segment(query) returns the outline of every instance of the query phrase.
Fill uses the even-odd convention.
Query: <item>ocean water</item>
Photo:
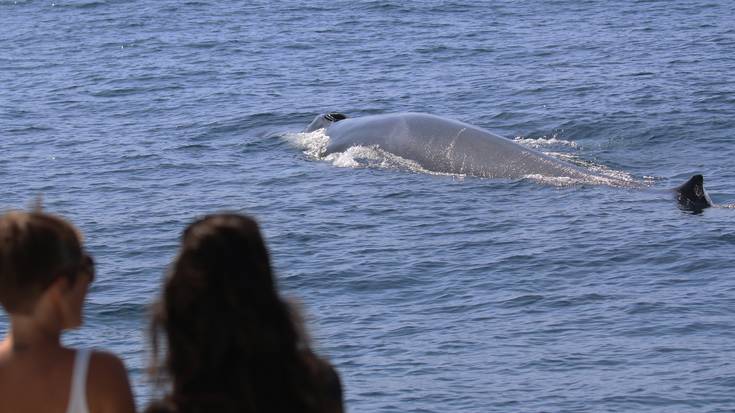
[[[203,214],[227,209],[252,214],[261,221],[283,293],[302,302],[316,348],[338,368],[350,412],[621,412],[722,412],[735,410],[735,170],[735,12],[730,1],[450,1],[309,1],[251,2],[73,0],[0,1],[0,209],[24,208],[41,194],[46,210],[67,216],[80,227],[98,264],[98,276],[87,300],[85,327],[64,336],[68,345],[105,348],[120,354],[128,367],[140,407],[157,394],[148,379],[148,306],[156,297],[184,225]],[[319,154],[328,136],[300,133],[316,114],[336,110],[353,116],[406,111],[428,112],[471,123],[566,160],[614,172],[644,184],[641,188],[482,179],[470,176],[432,174],[381,151],[356,149],[330,158]],[[668,189],[701,172],[710,195],[719,206],[695,215],[678,209]],[[0,313],[0,333],[7,331],[7,316]]]

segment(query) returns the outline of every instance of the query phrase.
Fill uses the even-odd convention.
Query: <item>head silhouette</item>
[[[78,275],[84,270],[91,275],[92,262],[82,249],[81,236],[72,224],[59,217],[39,211],[32,212],[10,212],[0,216],[0,302],[10,314],[27,314],[31,312],[41,295],[58,279],[64,278],[73,285]]]
[[[289,411],[310,412],[323,411],[324,399],[319,377],[323,371],[322,364],[311,352],[288,306],[278,295],[270,265],[268,253],[256,222],[250,218],[235,214],[209,215],[191,224],[184,232],[180,252],[165,283],[163,295],[154,317],[154,331],[161,331],[166,340],[168,354],[162,366],[173,391],[165,402],[175,405],[175,411],[217,411],[222,412]]]

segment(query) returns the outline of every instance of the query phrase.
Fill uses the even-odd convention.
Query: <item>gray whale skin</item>
[[[342,152],[353,146],[376,146],[390,153],[415,162],[428,171],[461,174],[490,178],[517,179],[533,176],[568,178],[575,182],[630,186],[630,182],[624,182],[617,178],[600,175],[526,147],[474,125],[425,113],[395,113],[352,118],[338,112],[332,112],[317,116],[303,132],[311,132],[323,128],[330,139],[325,155],[336,152]],[[695,175],[687,182],[674,190],[679,204],[683,209],[700,210],[713,205],[704,189],[702,175]]]
[[[415,162],[428,171],[469,175],[490,178],[518,179],[532,175],[551,177],[565,177],[585,181],[597,176],[572,164],[556,159],[473,125],[425,113],[399,113],[350,118],[338,113],[328,113],[317,117],[304,132],[309,132],[323,128],[330,140],[325,153],[342,152],[353,146],[377,146],[390,153]]]

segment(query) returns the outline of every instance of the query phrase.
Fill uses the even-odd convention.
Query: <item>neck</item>
[[[57,327],[49,320],[38,320],[32,316],[16,315],[11,315],[10,319],[11,323],[10,330],[7,338],[8,344],[13,352],[23,352],[33,350],[53,348],[61,346],[60,341],[61,329]]]

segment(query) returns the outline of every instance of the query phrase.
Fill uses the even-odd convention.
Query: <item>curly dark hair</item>
[[[159,348],[157,336],[165,337],[167,354],[158,369],[159,375],[170,387],[168,396],[148,407],[148,412],[342,412],[341,386],[335,370],[311,351],[294,312],[278,294],[270,265],[269,255],[257,224],[252,218],[236,214],[217,214],[207,216],[191,224],[184,233],[180,252],[165,283],[162,297],[154,309],[152,328],[155,372]]]

